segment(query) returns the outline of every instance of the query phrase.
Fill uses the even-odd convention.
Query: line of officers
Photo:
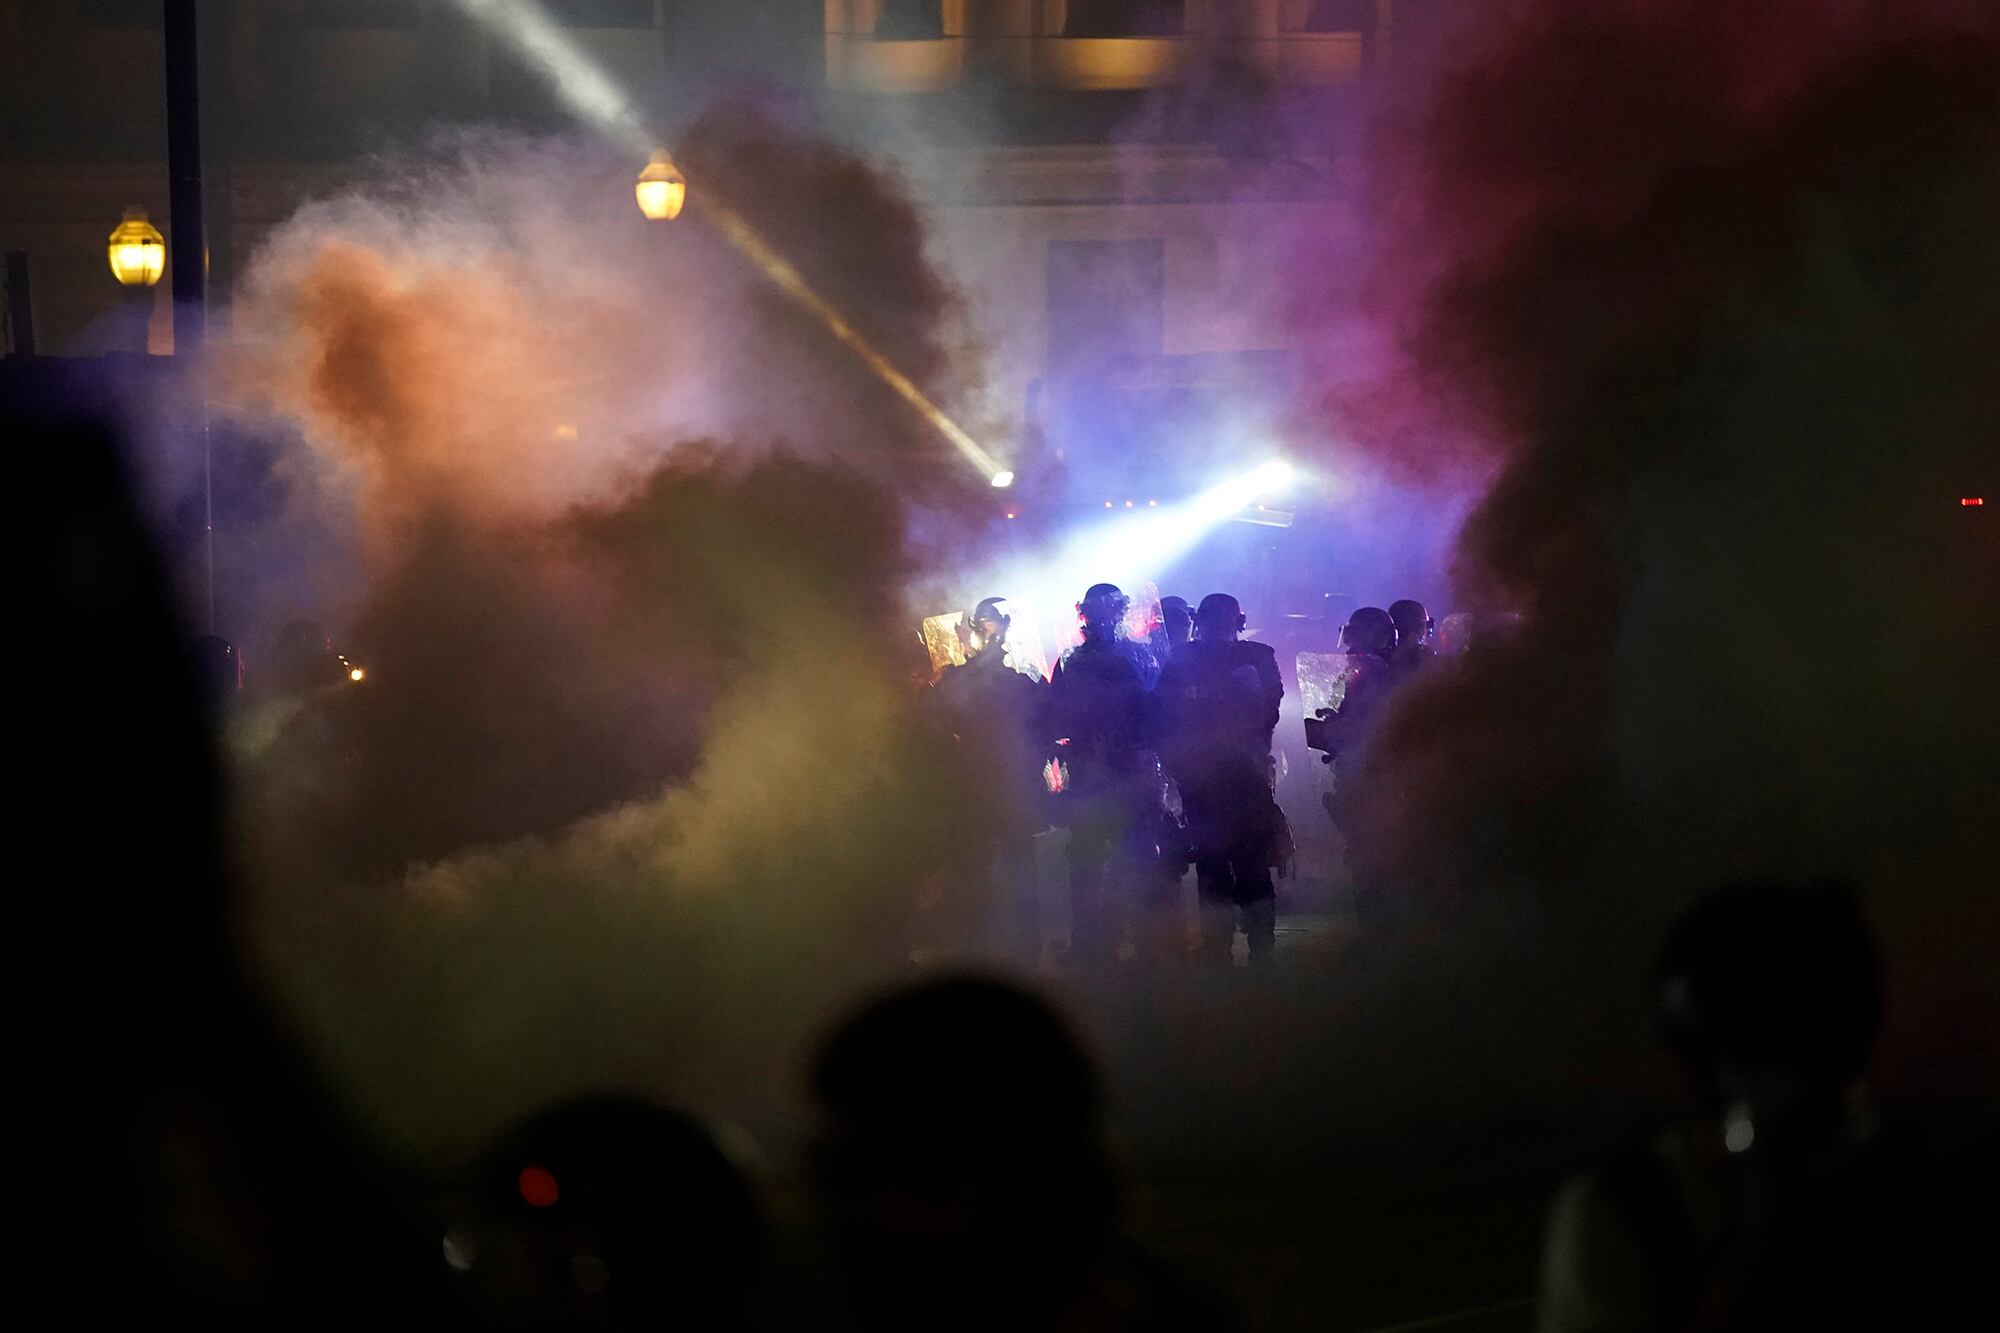
[[[1161,599],[1161,631],[1143,642],[1124,633],[1130,599],[1114,584],[1097,584],[1078,603],[1082,641],[1065,652],[1046,683],[1016,670],[1004,658],[1010,619],[1003,598],[983,600],[968,619],[965,664],[946,668],[933,695],[965,750],[985,769],[997,798],[983,852],[997,865],[1019,945],[1033,959],[1041,954],[1033,837],[1053,822],[1067,827],[1071,917],[1069,961],[1080,966],[1106,965],[1120,954],[1128,924],[1140,961],[1184,960],[1188,948],[1181,882],[1190,862],[1198,872],[1199,962],[1226,966],[1239,929],[1253,965],[1271,961],[1275,935],[1275,870],[1290,863],[1293,839],[1274,795],[1272,740],[1284,688],[1272,648],[1242,638],[1246,620],[1234,596],[1211,593],[1192,612],[1180,598]]]
[[[1271,962],[1275,943],[1275,879],[1290,870],[1295,852],[1290,826],[1275,799],[1274,733],[1285,688],[1271,647],[1242,637],[1247,620],[1233,595],[1211,593],[1192,611],[1180,597],[1161,598],[1158,628],[1143,641],[1126,634],[1130,601],[1116,585],[1096,584],[1077,605],[1082,641],[1063,654],[1046,684],[1008,664],[1006,649],[1011,620],[1003,597],[980,602],[961,630],[967,661],[944,670],[933,692],[951,730],[984,771],[993,800],[980,853],[998,872],[1019,950],[1032,961],[1042,954],[1034,837],[1053,823],[1067,827],[1071,917],[1070,961],[1087,966],[1109,963],[1120,953],[1128,925],[1142,962],[1184,961],[1188,943],[1180,885],[1190,863],[1196,869],[1199,928],[1195,962],[1226,966],[1239,930],[1253,966]],[[1334,769],[1321,799],[1337,825],[1346,825],[1360,759],[1392,693],[1436,660],[1430,617],[1421,602],[1405,599],[1387,608],[1362,607],[1343,626],[1340,699],[1306,719],[1306,740]],[[1461,623],[1453,641],[1461,649],[1469,628]]]

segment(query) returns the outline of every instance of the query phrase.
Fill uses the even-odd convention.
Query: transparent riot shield
[[[1010,668],[1040,680],[1047,680],[1051,672],[1047,650],[1032,607],[1010,599],[1006,608],[1010,623],[1003,658]],[[965,612],[950,612],[926,617],[921,623],[919,633],[930,659],[933,681],[948,667],[965,664],[968,656],[967,641],[970,632]]]
[[[1009,598],[1005,607],[1010,621],[1005,649],[1005,661],[1013,669],[1045,682],[1051,676],[1051,665],[1037,609],[1026,601]]]
[[[1161,596],[1155,583],[1147,581],[1130,594],[1130,601],[1122,626],[1126,637],[1139,643],[1150,644],[1154,633],[1162,624]]]
[[[934,680],[949,666],[965,664],[966,658],[966,646],[964,636],[965,613],[951,612],[929,616],[922,620],[919,632],[929,656]]]
[[[1352,673],[1347,654],[1342,652],[1327,653],[1301,652],[1295,658],[1295,675],[1305,717],[1312,718],[1325,709],[1338,709],[1344,700],[1345,690]]]

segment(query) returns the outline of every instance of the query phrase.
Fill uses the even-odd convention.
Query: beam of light
[[[937,406],[912,381],[883,356],[832,304],[817,293],[791,263],[769,247],[742,217],[717,200],[706,187],[695,198],[700,209],[726,238],[776,285],[817,317],[835,338],[848,346],[872,372],[927,419],[965,458],[984,473],[993,485],[1011,484],[1012,474],[1003,469],[973,438]],[[999,483],[997,477],[1007,475],[1008,483]]]
[[[1278,494],[1289,488],[1295,479],[1295,471],[1290,463],[1281,459],[1274,459],[1262,465],[1253,472],[1247,480],[1257,488],[1255,494]]]
[[[575,46],[566,33],[532,0],[455,0],[460,9],[505,41],[520,58],[538,68],[550,81],[556,93],[576,114],[621,145],[641,154],[649,154],[654,146],[634,106],[621,88]]]
[[[522,58],[544,72],[557,95],[580,117],[621,147],[648,158],[657,149],[630,100],[532,0],[455,0],[464,13],[486,25]],[[710,184],[696,181],[690,199],[720,232],[776,285],[819,319],[833,337],[847,346],[867,368],[906,401],[995,486],[1011,485],[1012,475],[868,341],[832,304],[817,293],[791,263],[769,246],[744,219],[717,199]]]
[[[1110,581],[1135,598],[1144,584],[1158,579],[1220,524],[1239,518],[1260,498],[1282,490],[1296,478],[1291,465],[1275,460],[1225,479],[1186,501],[1154,507],[1123,509],[1092,517],[1042,555],[1006,563],[975,575],[981,582],[963,589],[968,599],[998,594],[1051,610],[1051,619],[1038,627],[1050,633],[1055,644],[1067,643],[1074,619],[1056,613],[1057,608],[1071,608],[1090,584]],[[1026,628],[1017,614],[1016,634]]]

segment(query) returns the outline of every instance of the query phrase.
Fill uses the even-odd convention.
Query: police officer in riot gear
[[[1425,606],[1415,599],[1400,599],[1389,606],[1388,613],[1395,626],[1396,641],[1388,659],[1404,680],[1419,673],[1437,661],[1437,652],[1429,641],[1435,626]]]
[[[1151,815],[1158,802],[1158,767],[1146,745],[1148,693],[1159,671],[1151,650],[1125,637],[1122,624],[1130,601],[1116,585],[1096,584],[1077,606],[1084,639],[1063,654],[1051,677],[1048,721],[1065,778],[1072,919],[1071,958],[1085,965],[1110,962],[1116,951],[1115,917],[1107,900],[1107,881],[1115,863],[1123,877],[1158,849],[1142,845],[1158,835]]]
[[[1350,774],[1356,753],[1374,729],[1391,694],[1404,678],[1392,661],[1397,645],[1397,631],[1394,619],[1382,607],[1357,608],[1340,633],[1347,660],[1342,672],[1344,687],[1339,707],[1321,710],[1317,716],[1306,720],[1307,745],[1323,752],[1323,762],[1334,766],[1332,789],[1323,794],[1323,803],[1336,825],[1344,824],[1354,792]]]
[[[1204,598],[1194,616],[1194,640],[1166,667],[1155,695],[1155,715],[1163,761],[1179,787],[1197,873],[1201,920],[1201,959],[1212,966],[1226,963],[1236,928],[1243,929],[1253,965],[1272,960],[1275,934],[1275,895],[1271,866],[1282,824],[1271,791],[1271,747],[1284,689],[1274,653],[1268,645],[1240,638],[1246,622],[1236,598],[1219,592]]]
[[[976,850],[994,865],[1016,952],[1030,962],[1040,959],[1040,940],[1033,836],[1046,826],[1037,729],[1047,687],[1041,680],[1018,671],[1005,660],[1011,620],[1004,597],[990,597],[977,604],[962,632],[967,661],[946,669],[935,685],[936,698],[969,761],[979,768],[989,803],[983,845]]]

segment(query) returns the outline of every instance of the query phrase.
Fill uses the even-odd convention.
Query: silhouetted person
[[[1005,658],[1011,623],[1004,598],[992,597],[981,601],[972,614],[966,637],[967,662],[946,668],[935,686],[935,697],[967,761],[978,767],[985,804],[981,845],[971,849],[970,861],[995,867],[1016,950],[1031,961],[1040,958],[1040,935],[1034,835],[1046,828],[1047,797],[1042,778],[1043,751],[1038,733],[1048,685],[1013,668]]]
[[[1323,801],[1337,825],[1345,819],[1359,752],[1369,739],[1401,677],[1391,661],[1397,642],[1396,626],[1388,612],[1378,607],[1361,607],[1352,613],[1341,634],[1346,661],[1342,671],[1344,687],[1339,706],[1323,710],[1307,723],[1308,744],[1324,752],[1324,761],[1334,766],[1333,785]]]
[[[1241,925],[1253,964],[1272,960],[1275,936],[1275,892],[1271,868],[1280,820],[1271,790],[1271,741],[1284,691],[1273,649],[1240,637],[1246,622],[1236,598],[1219,592],[1205,597],[1196,613],[1194,640],[1164,671],[1154,695],[1160,750],[1168,772],[1179,786],[1197,874],[1203,961],[1213,964],[1227,963],[1235,931]]]
[[[444,1329],[454,1326],[432,1233],[419,1222],[407,1186],[364,1148],[243,966],[225,867],[220,771],[182,628],[113,437],[95,424],[38,417],[37,399],[0,372],[0,433],[19,451],[20,482],[37,501],[23,510],[27,620],[69,654],[14,735],[20,771],[34,775],[16,844],[32,862],[60,858],[61,882],[16,898],[14,928],[21,955],[9,973],[14,1011],[11,1190],[19,1211],[10,1257],[77,1321],[97,1326],[357,1328],[386,1317]]]
[[[1107,900],[1113,886],[1144,878],[1157,866],[1158,765],[1146,747],[1147,696],[1159,669],[1149,649],[1124,637],[1123,621],[1130,602],[1116,585],[1093,584],[1077,607],[1084,640],[1064,653],[1051,677],[1047,726],[1067,774],[1063,815],[1070,832],[1068,851],[1072,914],[1071,959],[1088,965],[1110,961],[1116,946],[1112,904]]]
[[[469,1205],[444,1234],[444,1260],[456,1273],[480,1327],[498,1329],[741,1329],[752,1324],[768,1242],[761,1210],[744,1174],[699,1121],[641,1098],[609,1095],[580,1099],[543,1111],[508,1133],[483,1157],[472,1177]]]
[[[1653,978],[1666,1041],[1687,1075],[1694,1109],[1684,1124],[1633,1136],[1596,1171],[1567,1184],[1554,1207],[1545,1250],[1539,1322],[1544,1331],[1932,1327],[1937,1284],[1923,1273],[1923,1174],[1907,1142],[1885,1129],[1861,1079],[1883,1003],[1876,949],[1853,894],[1843,886],[1752,883],[1721,890],[1694,903],[1670,932]]]
[[[898,991],[865,1007],[835,1032],[817,1062],[812,1081],[823,1123],[813,1156],[816,1195],[862,1328],[883,1330],[956,1329],[1012,1333],[1214,1328],[1219,1322],[1214,1306],[1182,1289],[1116,1242],[1113,1174],[1105,1143],[1101,1094],[1091,1064],[1062,1020],[1036,997],[1011,985],[972,977],[945,977]]]
[[[1391,604],[1388,613],[1396,628],[1396,643],[1390,654],[1390,661],[1404,678],[1416,675],[1436,660],[1437,653],[1430,640],[1434,626],[1427,610],[1422,603],[1413,599],[1401,599]]]

